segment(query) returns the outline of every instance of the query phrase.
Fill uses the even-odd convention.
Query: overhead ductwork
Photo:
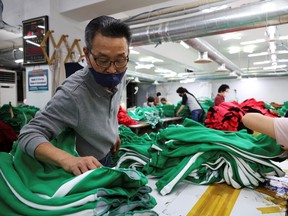
[[[225,33],[245,30],[269,26],[270,25],[288,24],[288,7],[287,0],[272,0],[270,1],[263,1],[252,4],[245,5],[227,10],[216,11],[212,13],[208,13],[200,15],[152,25],[135,28],[131,27],[132,33],[132,46],[138,46],[152,44],[160,44],[163,42],[171,42],[193,38]]]
[[[1,50],[0,53],[0,67],[2,67],[17,68],[18,66],[17,62],[16,64],[15,61],[16,60],[23,59],[23,52],[18,49],[14,48],[13,49],[9,49]]]

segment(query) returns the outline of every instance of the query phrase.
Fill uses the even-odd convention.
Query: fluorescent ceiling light
[[[278,59],[277,62],[282,63],[288,62],[288,59]]]
[[[180,43],[184,48],[189,49],[190,47],[188,44],[181,40]]]
[[[165,78],[172,77],[176,77],[177,75],[177,73],[173,71],[170,72],[172,73],[166,73],[162,74],[164,78],[165,76]]]
[[[279,36],[279,40],[288,40],[288,35],[284,36]]]
[[[142,62],[149,62],[153,63],[158,62],[165,62],[161,59],[159,59],[152,56],[148,56],[146,57],[140,58],[139,61]]]
[[[253,52],[256,47],[256,45],[246,45],[248,46],[244,46],[242,50],[244,51],[242,52],[249,53],[253,53]]]
[[[189,79],[181,80],[180,79],[180,83],[190,83],[195,81],[197,79],[193,78],[187,78]]]
[[[268,55],[268,52],[260,52],[262,53],[258,53],[248,54],[248,57],[252,57],[263,56]]]
[[[23,52],[23,47],[19,47],[18,49]]]
[[[275,52],[278,54],[288,54],[288,50],[279,50]]]
[[[270,60],[266,60],[268,61],[255,62],[252,64],[255,65],[268,64],[272,63],[271,62]]]
[[[169,69],[161,68],[156,67],[158,68],[155,68],[154,72],[159,73],[169,73],[174,72]]]
[[[150,69],[155,66],[153,65],[155,64],[143,64],[136,62],[137,66],[136,64],[135,69]]]
[[[238,40],[242,38],[242,37],[241,33],[227,33],[222,35],[222,39],[225,41],[228,40],[237,39]]]
[[[241,42],[240,45],[248,45],[253,44],[266,42],[266,39],[256,39],[256,40]]]
[[[228,52],[231,54],[239,53],[241,50],[241,48],[236,46],[232,46],[228,48]]]
[[[273,70],[283,68],[284,68],[288,65],[274,65],[276,66],[264,67],[263,70]]]
[[[135,50],[130,50],[129,53],[132,54],[138,54],[141,53]]]

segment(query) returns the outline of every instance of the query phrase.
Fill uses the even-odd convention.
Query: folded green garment
[[[117,215],[136,210],[139,215],[139,211],[148,212],[156,205],[156,201],[150,194],[151,188],[146,185],[148,181],[146,177],[141,173],[132,169],[116,169],[104,167],[89,171],[79,176],[75,176],[58,167],[44,163],[32,158],[21,151],[16,142],[14,148],[10,154],[2,152],[0,154],[0,210],[7,215],[72,215]],[[65,151],[77,156],[74,146],[74,134],[72,130],[65,130],[52,143],[56,146],[62,146]]]

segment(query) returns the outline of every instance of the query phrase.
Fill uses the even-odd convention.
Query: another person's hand
[[[118,136],[115,143],[112,148],[111,150],[111,154],[114,155],[116,155],[118,153],[121,143],[121,141],[119,135]]]
[[[79,175],[88,171],[88,170],[92,170],[101,167],[102,165],[96,158],[92,156],[78,157],[71,156],[71,157],[66,158],[61,161],[61,165],[64,170],[68,172],[72,173],[75,175]]]

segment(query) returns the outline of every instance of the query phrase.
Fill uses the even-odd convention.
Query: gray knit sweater
[[[22,150],[34,158],[34,151],[39,144],[49,141],[55,137],[66,127],[70,127],[74,129],[76,133],[76,149],[80,156],[86,156],[90,155],[94,156],[99,160],[105,157],[116,140],[118,133],[118,121],[117,116],[120,104],[122,90],[125,86],[125,79],[114,89],[113,93],[108,91],[100,85],[96,83],[88,67],[78,71],[65,80],[62,85],[58,87],[56,93],[43,109],[37,112],[36,117],[21,129],[19,137],[19,145]]]

